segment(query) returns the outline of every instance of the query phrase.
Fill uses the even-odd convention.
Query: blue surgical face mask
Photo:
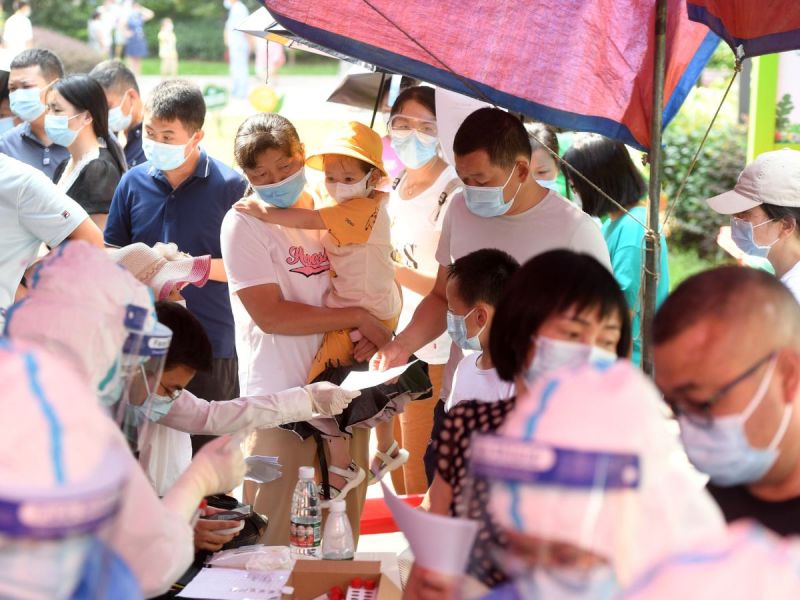
[[[13,117],[5,117],[0,119],[0,136],[14,128],[15,126]]]
[[[76,131],[69,128],[69,121],[76,117],[80,116],[80,114],[69,117],[61,115],[54,115],[48,114],[45,118],[44,130],[47,136],[55,144],[66,147],[70,146],[75,140],[82,127]]]
[[[108,124],[111,131],[118,132],[126,130],[129,128],[132,121],[132,113],[127,115],[123,114],[121,106],[124,101],[118,106],[110,109],[108,115]]]
[[[179,145],[162,143],[156,142],[148,138],[144,138],[142,142],[142,147],[148,161],[157,169],[164,171],[170,171],[178,168],[185,163],[188,157],[185,153],[188,143]]]
[[[786,405],[782,419],[770,444],[765,448],[755,448],[750,444],[745,431],[745,425],[747,421],[765,397],[775,369],[775,359],[773,359],[750,403],[740,414],[713,418],[709,426],[705,427],[695,424],[684,415],[679,416],[681,438],[687,454],[690,460],[698,470],[708,475],[714,484],[727,487],[756,482],[768,473],[778,458],[778,446],[786,433],[792,413],[792,404]]]
[[[616,361],[618,357],[613,352],[596,346],[575,342],[539,336],[535,341],[535,353],[531,364],[524,373],[525,380],[530,384],[543,375],[561,368],[577,368],[586,364],[601,366],[609,365]]]
[[[391,144],[393,148],[402,162],[407,168],[414,169],[420,168],[437,156],[438,138],[412,129],[398,134],[393,132],[391,135]]]
[[[557,179],[542,180],[538,179],[536,181],[540,186],[553,191],[558,191]]]
[[[476,335],[468,338],[466,319],[478,308],[475,307],[465,315],[456,315],[451,311],[447,310],[447,330],[454,343],[459,347],[465,350],[481,351],[482,347],[479,338],[485,327],[481,328]]]
[[[305,168],[300,168],[299,170],[282,181],[272,184],[252,186],[254,190],[261,200],[277,208],[288,208],[294,205],[300,196],[306,184],[305,172]]]
[[[738,248],[748,255],[764,258],[768,256],[770,250],[781,238],[777,238],[768,245],[764,246],[758,245],[754,239],[754,229],[770,223],[773,219],[754,225],[748,221],[734,217],[731,217],[731,235],[734,242]]]
[[[488,218],[500,216],[506,213],[511,207],[521,186],[521,182],[510,200],[506,203],[503,193],[506,186],[511,180],[516,171],[516,167],[512,169],[507,180],[502,186],[496,187],[464,186],[464,194],[466,205],[470,212],[480,217]]]
[[[35,120],[43,114],[45,110],[45,106],[41,100],[41,90],[36,87],[31,88],[24,88],[18,89],[10,93],[9,98],[11,111],[25,121],[30,122]]]
[[[151,392],[149,401],[142,405],[133,407],[136,412],[142,417],[153,422],[158,422],[169,413],[173,404],[175,399],[169,396],[163,396]]]

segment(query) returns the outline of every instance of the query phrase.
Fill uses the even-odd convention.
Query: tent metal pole
[[[377,95],[370,124],[370,128],[374,128],[377,113],[382,99],[384,86],[386,78],[387,73],[385,71],[381,71],[381,78]]]
[[[662,135],[666,49],[667,9],[667,0],[657,0],[656,5],[654,65],[653,88],[653,101],[651,123],[651,144],[649,156],[650,169],[648,226],[655,235],[647,235],[645,241],[643,305],[641,313],[642,367],[645,373],[652,376],[654,372],[653,357],[653,319],[656,307],[656,293],[659,275],[660,257],[659,214],[661,183],[662,155]]]

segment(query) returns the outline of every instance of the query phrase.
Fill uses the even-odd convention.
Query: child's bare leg
[[[344,437],[332,437],[324,436],[327,442],[330,466],[337,467],[344,470],[348,468],[351,462],[351,458]],[[328,470],[329,482],[332,487],[341,490],[346,483],[345,478]]]
[[[389,470],[393,470],[405,463],[408,459],[408,452],[398,446],[394,437],[394,416],[390,419],[379,423],[374,427],[378,443],[377,448],[378,453],[373,459],[371,466],[372,473],[376,474],[387,466],[397,458],[397,462],[392,465]]]
[[[389,420],[378,423],[375,427],[376,436],[378,444],[377,449],[382,452],[386,453],[390,448],[394,440],[394,416]],[[395,451],[391,456],[396,456],[397,452]]]

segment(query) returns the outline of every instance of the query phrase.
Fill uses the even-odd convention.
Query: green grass
[[[695,251],[677,250],[670,246],[668,259],[670,280],[670,292],[686,279],[697,273],[707,270],[724,263],[720,261],[713,261],[699,257]]]
[[[180,60],[178,71],[179,76],[227,76],[229,72],[227,63],[223,62],[192,60]],[[287,64],[281,67],[280,75],[300,75],[305,76],[328,75],[335,75],[338,71],[338,64],[333,61],[324,61],[326,62],[297,63],[293,65]],[[142,75],[160,75],[160,60],[156,58],[147,58],[142,61]],[[251,75],[255,75],[255,68],[251,61]]]

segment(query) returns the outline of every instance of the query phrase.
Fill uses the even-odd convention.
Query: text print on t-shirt
[[[286,260],[287,265],[294,265],[299,264],[296,268],[290,269],[290,272],[299,273],[307,277],[324,273],[330,269],[330,265],[329,260],[325,251],[310,254],[306,252],[302,246],[293,246],[289,248],[289,255]]]

